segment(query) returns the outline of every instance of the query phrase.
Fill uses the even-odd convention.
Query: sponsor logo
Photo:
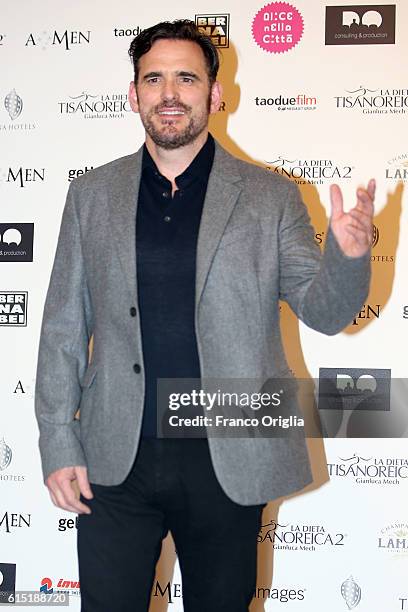
[[[305,599],[305,588],[282,587],[276,588],[257,586],[252,597],[262,599],[270,599],[279,601],[283,603],[296,600],[301,601]],[[182,598],[182,584],[168,581],[165,585],[156,580],[153,586],[152,593],[152,597],[163,599],[169,604],[175,603],[175,601]]]
[[[79,30],[71,31],[67,30],[58,32],[57,29],[53,31],[43,31],[40,33],[29,33],[24,46],[31,47],[38,47],[44,50],[50,47],[55,46],[60,47],[68,51],[75,47],[90,43],[91,33],[90,31],[77,31]]]
[[[128,37],[130,36],[135,37],[141,33],[142,29],[138,25],[137,27],[132,29],[130,28],[122,29],[118,28],[114,28],[113,32],[115,37],[124,37],[124,36]]]
[[[381,305],[377,304],[373,306],[368,304],[364,304],[363,307],[353,320],[352,325],[358,325],[360,320],[363,319],[368,320],[374,318],[380,318]]]
[[[0,471],[4,470],[10,465],[12,457],[12,452],[11,448],[7,445],[3,437],[0,441]]]
[[[377,226],[373,225],[373,229],[372,244],[373,249],[378,243],[380,235],[379,229]]]
[[[408,305],[404,305],[403,307],[402,316],[404,319],[408,319]]]
[[[31,525],[31,514],[27,513],[26,514],[16,513],[11,513],[7,511],[2,515],[0,515],[0,529],[2,529],[7,533],[11,533],[12,530],[20,528],[29,528]]]
[[[36,168],[13,168],[9,167],[7,170],[3,171],[0,168],[0,178],[3,182],[16,184],[18,187],[23,188],[27,186],[27,183],[34,183],[43,182],[45,179],[45,168],[38,169]]]
[[[27,310],[28,292],[26,291],[15,292],[9,291],[0,291],[0,326],[13,326],[18,327],[27,326]]]
[[[13,262],[20,261],[33,262],[33,245],[34,223],[0,223],[0,262]]]
[[[370,255],[371,262],[376,263],[394,263],[395,259],[395,255],[374,254],[376,253]],[[373,225],[373,231],[372,244],[373,250],[379,242],[380,238],[380,227]]]
[[[285,2],[273,2],[266,5],[258,11],[253,20],[252,25],[252,35],[255,42],[261,49],[270,53],[283,53],[291,49],[297,45],[303,34],[304,25],[302,16],[298,10],[292,5]]]
[[[208,36],[216,47],[225,48],[229,47],[230,14],[211,14],[199,15],[195,14],[195,22],[200,32]]]
[[[0,46],[4,46],[3,45],[4,42],[5,36],[4,34],[0,34]]]
[[[339,164],[333,160],[327,159],[287,159],[279,155],[277,158],[266,162],[266,169],[282,175],[301,185],[307,184],[320,185],[328,181],[330,182],[334,179],[351,179],[354,166]]]
[[[378,538],[378,548],[393,554],[399,557],[408,555],[408,524],[398,522],[382,529]]]
[[[86,165],[85,168],[81,169],[69,169],[68,172],[68,182],[70,182],[75,178],[76,178],[85,174],[94,168],[93,166],[88,167]]]
[[[266,599],[270,599],[278,601],[285,603],[296,600],[301,601],[305,600],[305,593],[306,589],[294,588],[274,588],[257,586],[254,592],[253,598]]]
[[[131,112],[131,110],[126,93],[120,93],[98,94],[96,95],[83,92],[76,96],[69,96],[69,101],[58,102],[59,113],[63,115],[75,115],[80,116],[85,119],[113,119],[124,118],[126,113]]]
[[[399,609],[403,611],[408,610],[408,597],[402,597],[404,598],[399,598],[399,600],[398,600],[400,605]]]
[[[40,587],[40,592],[47,594],[56,593],[66,593],[70,595],[79,596],[80,594],[80,584],[79,580],[73,580],[61,578],[58,579],[56,586],[55,587],[52,579],[48,577],[41,578]]]
[[[0,131],[25,131],[35,129],[36,125],[33,123],[18,123],[14,121],[22,114],[23,108],[23,100],[14,87],[11,91],[6,94],[3,101],[3,105],[9,117],[10,121],[9,123],[0,123]]]
[[[15,595],[16,566],[16,564],[8,563],[0,563],[0,603],[9,603],[9,597]]]
[[[75,519],[71,518],[67,519],[68,518],[62,518],[58,519],[58,531],[63,532],[70,530],[75,528],[78,529],[78,516],[76,516]]]
[[[346,6],[326,6],[326,18],[325,45],[350,45],[373,44],[395,44],[395,5],[348,5]]]
[[[325,547],[329,547],[344,546],[346,534],[342,533],[334,533],[329,531],[322,525],[296,524],[279,524],[275,520],[271,520],[268,524],[262,525],[257,538],[258,543],[271,543],[274,549],[293,551],[313,551],[320,550]]]
[[[390,405],[391,369],[333,368],[319,368],[319,409],[350,410],[369,410],[390,411]]]
[[[387,166],[385,170],[385,179],[399,182],[401,181],[404,182],[408,181],[408,153],[403,153],[391,159],[387,162]]]
[[[316,110],[317,106],[317,97],[313,96],[309,96],[303,93],[289,96],[281,95],[274,97],[265,98],[256,96],[254,100],[256,106],[268,107],[269,109],[281,111],[289,110],[293,111],[306,110]]]
[[[357,89],[351,90],[346,90],[346,95],[336,96],[334,97],[337,108],[350,110],[351,109],[357,110],[364,114],[405,114],[408,107],[408,89],[397,88],[389,89],[371,89],[361,86]]]
[[[9,115],[10,119],[14,121],[17,118],[21,115],[23,107],[23,101],[21,97],[17,93],[15,89],[13,89],[6,95],[4,101],[4,105]]]
[[[25,480],[25,476],[21,474],[13,474],[6,472],[12,462],[13,454],[11,447],[6,443],[4,436],[0,441],[0,482],[21,482]]]
[[[349,610],[356,608],[359,604],[361,600],[361,589],[352,576],[351,576],[341,584],[341,594]]]
[[[364,457],[355,453],[351,456],[347,457],[338,457],[336,461],[327,464],[329,476],[332,478],[345,478],[352,479],[356,484],[389,485],[399,485],[401,481],[408,478],[408,458],[392,457]]]

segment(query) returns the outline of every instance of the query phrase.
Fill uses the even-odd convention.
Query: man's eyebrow
[[[197,80],[200,80],[200,77],[195,73],[191,71],[178,71],[176,74],[178,75],[176,76],[191,77]]]
[[[151,71],[143,76],[143,80],[146,80],[150,78],[155,77],[162,76],[162,73],[157,71]]]
[[[178,76],[185,77],[190,77],[195,79],[199,81],[201,80],[198,74],[194,73],[196,72],[189,71],[179,70],[181,71],[176,71],[176,75]],[[142,80],[147,80],[150,78],[154,78],[158,77],[163,76],[163,73],[159,71],[151,71],[142,76]]]

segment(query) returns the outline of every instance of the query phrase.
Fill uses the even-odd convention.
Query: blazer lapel
[[[199,230],[197,247],[196,282],[196,307],[198,306],[208,273],[217,247],[229,218],[237,201],[241,188],[241,177],[237,169],[235,159],[230,155],[216,142],[215,155],[212,169],[210,173]],[[110,188],[109,209],[113,238],[123,272],[126,280],[132,303],[137,303],[135,234],[137,205],[141,173],[143,146],[136,153],[127,157],[119,168],[114,181]]]
[[[212,169],[209,178],[199,231],[197,247],[196,270],[196,293],[195,300],[197,309],[215,252],[242,188],[240,175],[237,168],[235,158],[230,155],[216,142],[215,155]]]
[[[141,172],[141,167],[143,148],[142,146],[136,153],[127,157],[124,161],[123,165],[119,166],[114,182],[110,187],[109,210],[113,238],[131,298],[131,304],[137,304],[136,269],[136,250],[135,245],[136,215]]]

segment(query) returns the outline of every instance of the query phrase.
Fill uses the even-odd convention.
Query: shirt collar
[[[196,180],[204,180],[207,182],[214,158],[215,148],[214,137],[209,133],[205,143],[184,172],[175,178],[175,181],[178,187],[185,187],[192,182]],[[164,178],[159,171],[145,144],[143,147],[142,170],[143,174],[146,170],[151,173],[152,171],[157,178],[165,179]]]

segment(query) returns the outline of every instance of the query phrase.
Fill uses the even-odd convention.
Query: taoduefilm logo
[[[28,123],[20,123],[16,121],[22,114],[24,105],[23,100],[14,87],[13,89],[4,96],[3,102],[3,106],[9,118],[9,123],[0,122],[0,131],[26,131],[35,129],[36,125],[32,122]]]
[[[137,26],[133,28],[114,28],[113,33],[115,37],[135,37],[141,33],[142,29],[140,26]]]
[[[361,588],[354,579],[352,575],[341,584],[340,592],[347,606],[348,610],[352,610],[356,608],[359,604],[361,600]]]
[[[9,468],[12,462],[13,454],[12,448],[10,446],[5,440],[4,435],[0,440],[0,482],[23,482],[25,479],[25,475],[21,474],[14,474],[10,472]]]
[[[230,14],[225,13],[223,14],[203,14],[195,15],[195,23],[201,33],[202,33],[209,37],[215,46],[221,48],[225,48],[229,47],[230,16]]]
[[[44,30],[38,33],[28,33],[25,44],[26,47],[36,47],[45,50],[52,47],[59,47],[66,51],[69,51],[76,47],[90,44],[91,40],[91,31],[88,30],[84,31],[79,30],[51,31]]]
[[[378,548],[382,551],[389,553],[395,558],[406,557],[408,556],[408,523],[404,522],[397,522],[381,529],[378,539]]]
[[[24,188],[35,183],[40,184],[44,182],[45,178],[45,168],[23,167],[9,167],[5,169],[0,168],[0,181],[20,188]]]
[[[258,543],[268,543],[272,545],[274,549],[293,551],[308,551],[308,552],[344,546],[347,534],[340,532],[336,532],[329,531],[324,525],[319,525],[299,523],[291,524],[281,524],[273,519],[268,523],[262,525],[257,537]]]
[[[15,292],[11,291],[0,291],[0,326],[27,327],[27,314],[28,292],[26,291]],[[1,455],[1,442],[0,444],[0,457]]]
[[[348,5],[346,6],[326,6],[326,22],[325,45],[351,45],[374,44],[395,44],[395,5]]]
[[[0,223],[0,262],[33,262],[33,245],[34,223]]]
[[[358,89],[346,90],[346,95],[334,96],[336,108],[344,110],[352,110],[359,111],[363,114],[405,114],[408,107],[408,89],[400,88],[378,89],[371,89],[361,86]]]
[[[354,166],[339,163],[331,159],[289,159],[280,155],[265,164],[267,169],[286,177],[301,185],[307,184],[320,185],[333,180],[352,178]]]
[[[256,14],[252,23],[252,35],[255,42],[262,50],[271,53],[284,53],[295,47],[299,42],[303,34],[304,26],[303,17],[296,7],[286,2],[272,2],[261,8]]]
[[[256,107],[262,107],[269,110],[284,111],[288,110],[293,111],[317,110],[318,101],[317,97],[302,93],[297,94],[281,94],[271,97],[262,97],[256,96],[254,99]]]
[[[403,182],[408,182],[408,153],[402,153],[388,160],[385,170],[385,177],[386,179],[397,183],[402,181]]]
[[[45,577],[41,579],[40,586],[40,592],[47,594],[56,593],[66,593],[70,595],[76,596],[80,596],[80,584],[79,580],[75,580],[60,578],[58,580],[56,586],[54,586],[54,581],[49,577]]]
[[[58,103],[59,111],[60,115],[78,116],[85,119],[123,119],[131,110],[128,99],[127,93],[92,94],[87,92],[83,92],[76,96],[69,96],[69,100]]]
[[[355,453],[353,455],[344,457],[338,457],[327,464],[329,476],[333,479],[348,479],[359,485],[400,485],[408,480],[408,457],[402,457],[372,456],[368,457]]]

